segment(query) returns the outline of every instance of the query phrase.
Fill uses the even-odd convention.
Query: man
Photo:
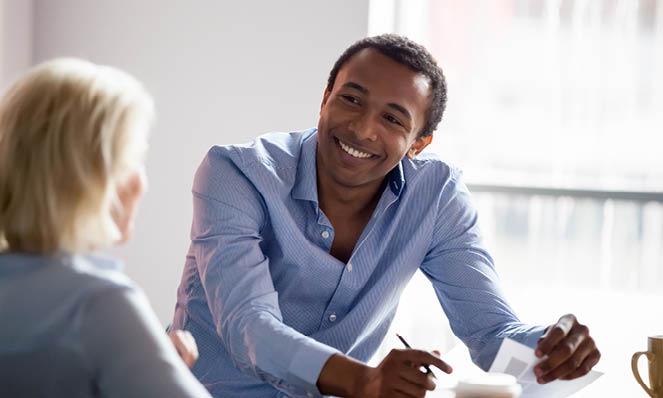
[[[585,375],[598,361],[600,354],[586,328],[571,315],[564,316],[543,335],[544,327],[522,325],[506,302],[499,289],[491,257],[484,249],[470,197],[456,170],[429,154],[418,155],[431,141],[432,134],[441,119],[446,100],[446,86],[442,72],[426,49],[401,36],[385,35],[361,40],[347,49],[332,68],[322,101],[318,128],[302,132],[264,135],[248,145],[213,147],[197,171],[193,186],[194,206],[192,241],[179,290],[173,327],[189,330],[198,342],[201,356],[192,370],[214,396],[261,397],[332,395],[354,397],[423,397],[435,384],[419,367],[431,364],[448,373],[452,369],[434,353],[408,349],[392,351],[376,369],[363,364],[373,355],[387,331],[403,288],[418,268],[430,279],[455,333],[469,348],[473,361],[486,370],[490,366],[502,340],[507,336],[537,349],[537,355],[549,357],[535,370],[540,382]]]

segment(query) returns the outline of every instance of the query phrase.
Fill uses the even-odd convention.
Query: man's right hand
[[[451,373],[453,369],[436,355],[425,351],[410,349],[393,349],[376,368],[370,368],[366,374],[365,384],[361,390],[356,396],[361,397],[424,397],[427,391],[434,390],[435,384],[432,379],[432,375],[423,372],[419,369],[425,365],[433,365],[447,373]]]
[[[377,367],[373,368],[338,354],[333,355],[323,368],[318,381],[318,387],[323,394],[330,394],[345,397],[378,397],[382,398],[399,397],[425,397],[426,391],[434,390],[435,384],[432,379],[432,375],[428,375],[419,369],[425,365],[432,365],[447,373],[451,373],[453,369],[436,355],[425,351],[409,349],[398,350],[394,348]]]

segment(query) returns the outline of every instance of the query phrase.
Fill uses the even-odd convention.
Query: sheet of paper
[[[522,386],[523,390],[521,398],[563,398],[575,393],[593,382],[600,377],[603,373],[596,371],[590,371],[590,373],[580,378],[570,381],[558,380],[545,384],[538,384],[532,368],[543,360],[536,357],[533,349],[510,339],[505,339],[502,344],[492,365],[489,371],[494,372],[506,373],[515,376]]]

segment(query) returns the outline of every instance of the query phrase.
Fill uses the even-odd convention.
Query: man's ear
[[[328,87],[325,87],[324,94],[323,92],[323,97],[321,105],[321,111],[322,109],[326,103],[330,94],[330,92]]]
[[[417,138],[408,151],[407,156],[409,159],[413,159],[415,157],[425,149],[432,141],[433,136],[431,135],[429,136],[425,136]]]

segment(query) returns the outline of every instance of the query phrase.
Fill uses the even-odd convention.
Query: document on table
[[[557,380],[544,384],[538,384],[532,368],[544,359],[535,357],[533,349],[508,338],[503,341],[495,359],[489,371],[509,374],[515,376],[523,389],[521,398],[564,398],[582,389],[593,382],[604,373],[596,371],[591,371],[586,375],[580,378],[568,381],[564,380]]]

